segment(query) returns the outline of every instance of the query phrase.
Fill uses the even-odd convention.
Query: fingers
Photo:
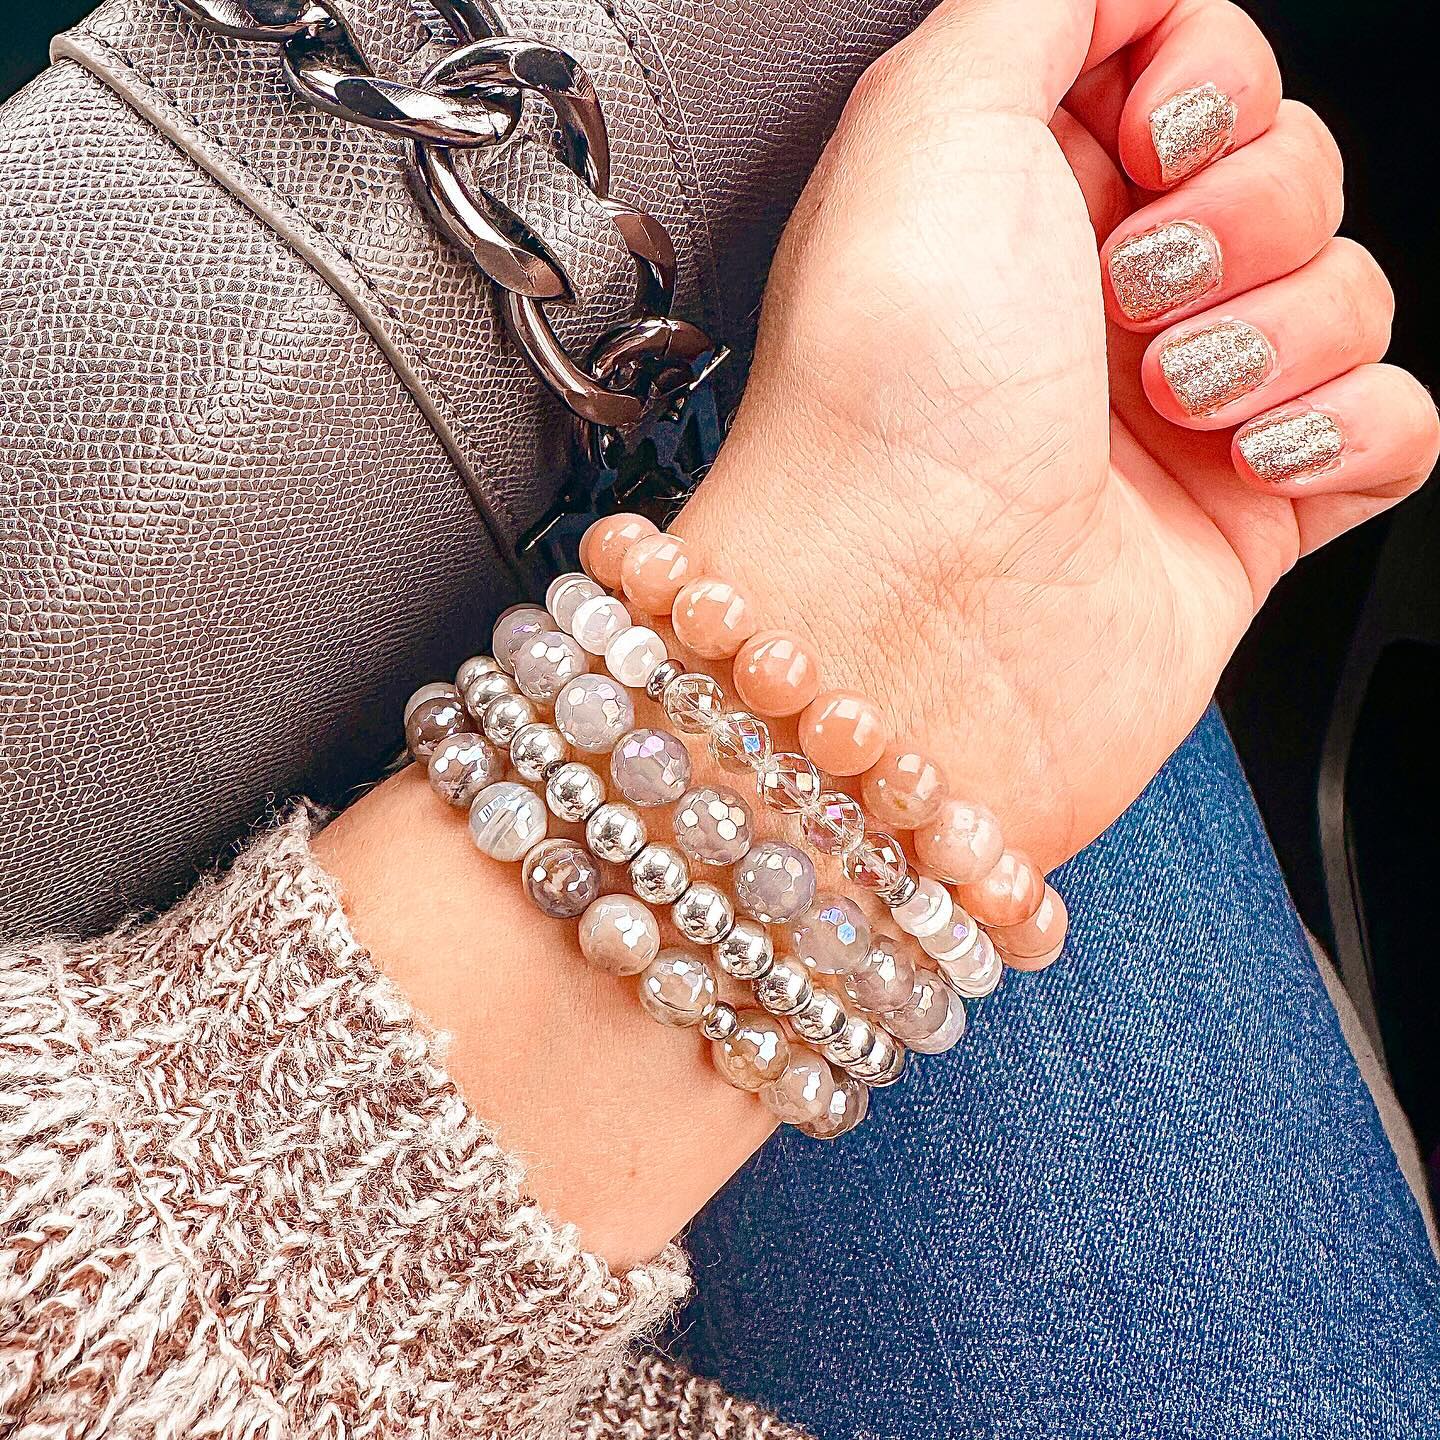
[[[1390,503],[1411,493],[1430,473],[1440,452],[1440,422],[1433,399],[1411,374],[1392,366],[1371,364],[1362,366],[1258,416],[1235,434],[1231,456],[1238,475],[1258,491],[1298,499],[1347,492],[1359,492]]]
[[[1239,296],[1223,307],[1204,313],[1161,334],[1150,344],[1140,368],[1147,398],[1164,419],[1193,430],[1214,430],[1241,424],[1358,366],[1380,360],[1389,347],[1394,297],[1381,267],[1364,248],[1348,240],[1334,240],[1311,262],[1295,273]]]
[[[1118,124],[1118,153],[1125,170],[1139,186],[1153,191],[1171,188],[1228,151],[1241,148],[1267,132],[1275,121],[1281,98],[1281,77],[1274,52],[1252,19],[1234,4],[1219,3],[1197,7],[1180,7],[1137,46],[1131,63],[1140,72],[1126,99]]]
[[[1334,139],[1310,109],[1294,102],[1284,102],[1270,131],[1246,148],[1218,160],[1167,195],[1133,214],[1104,245],[1107,308],[1114,322],[1129,329],[1154,330],[1201,311],[1295,270],[1316,255],[1336,232],[1343,210],[1342,166]]]

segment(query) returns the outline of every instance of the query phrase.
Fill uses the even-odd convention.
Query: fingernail
[[[1198,170],[1229,148],[1233,140],[1238,114],[1235,102],[1212,82],[1177,93],[1154,109],[1149,118],[1151,137],[1160,166],[1163,183],[1170,186]]]
[[[1189,220],[1171,223],[1126,239],[1113,249],[1108,263],[1112,286],[1122,312],[1133,321],[1151,320],[1199,299],[1219,286],[1222,278],[1222,263],[1218,240],[1208,228]]]
[[[1165,379],[1183,409],[1192,417],[1208,416],[1261,386],[1273,373],[1277,359],[1271,344],[1260,331],[1245,322],[1230,320],[1174,337],[1161,348],[1159,362]]]
[[[1339,459],[1345,444],[1344,431],[1330,415],[1317,410],[1261,417],[1242,428],[1236,435],[1236,445],[1247,466],[1262,481],[1277,483],[1312,478],[1331,468]]]

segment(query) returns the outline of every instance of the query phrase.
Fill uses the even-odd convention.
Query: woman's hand
[[[749,591],[765,624],[790,624],[815,639],[835,682],[853,682],[887,704],[895,727],[941,756],[957,790],[984,801],[1047,868],[1070,856],[1120,814],[1198,719],[1233,648],[1278,577],[1302,555],[1400,499],[1423,480],[1437,457],[1437,416],[1428,395],[1410,375],[1377,364],[1387,347],[1393,298],[1374,259],[1334,234],[1341,215],[1341,161],[1330,133],[1308,108],[1282,99],[1275,56],[1250,19],[1223,0],[946,0],[923,27],[867,73],[792,221],[772,275],[751,386],[718,465],[676,527]],[[1233,443],[1236,426],[1270,414],[1303,415],[1317,406],[1322,419],[1259,434],[1254,471]],[[1170,159],[1199,166],[1165,191],[1151,112],[1204,85],[1157,137]],[[1339,434],[1340,455],[1311,478],[1266,479],[1291,456],[1326,457]],[[1138,248],[1129,239],[1176,221],[1183,225]],[[1233,148],[1204,164],[1232,117]],[[1181,394],[1165,381],[1166,360],[1186,376]],[[1171,342],[1225,323],[1188,350]]]
[[[795,626],[817,642],[829,683],[855,682],[888,706],[894,729],[942,757],[956,789],[995,808],[1011,836],[1049,867],[1073,854],[1132,800],[1200,715],[1226,659],[1276,578],[1302,554],[1401,497],[1428,473],[1438,448],[1435,409],[1413,378],[1379,366],[1391,319],[1388,287],[1367,254],[1332,237],[1340,216],[1340,166],[1331,137],[1307,109],[1281,102],[1274,56],[1246,17],[1218,0],[948,0],[918,32],[867,74],[801,203],[775,267],[747,398],[720,461],[678,523],[702,562],[745,586],[763,626]],[[586,969],[570,927],[542,919],[521,896],[515,875],[476,856],[461,818],[438,804],[412,769],[364,799],[319,839],[321,857],[343,880],[355,932],[425,1013],[452,1033],[451,1069],[473,1103],[530,1162],[532,1193],[616,1263],[655,1253],[773,1128],[761,1104],[720,1081],[695,1034],[660,1031],[641,1012],[631,987]],[[1269,481],[1235,460],[1232,427],[1272,410],[1315,406],[1343,432],[1340,452],[1313,478]],[[1200,120],[1234,117],[1234,149],[1157,196],[1163,182],[1149,115],[1175,95],[1207,84]],[[1194,401],[1268,366],[1269,376],[1210,415],[1188,415],[1161,372],[1169,340],[1220,321],[1246,321],[1265,337],[1232,328],[1168,359]],[[1155,318],[1127,320],[1106,268],[1127,238],[1172,220],[1187,222],[1163,244],[1119,251],[1125,302]],[[1160,314],[1154,250],[1196,299]],[[1335,434],[1317,421],[1299,429],[1312,459]],[[1288,452],[1271,432],[1252,454],[1269,469]],[[1181,125],[1192,159],[1212,142]],[[1165,143],[1173,167],[1187,144]]]

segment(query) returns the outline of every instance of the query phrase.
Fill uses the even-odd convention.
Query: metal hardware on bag
[[[340,118],[408,141],[420,195],[440,227],[500,288],[501,310],[529,364],[578,418],[577,453],[591,470],[618,445],[633,456],[637,431],[651,422],[674,425],[683,410],[693,411],[709,373],[725,356],[697,326],[668,318],[676,279],[676,256],[670,235],[656,218],[610,196],[610,144],[599,95],[585,70],[567,53],[541,41],[505,36],[486,0],[432,0],[459,42],[412,85],[375,74],[335,0],[173,0],[179,9],[212,31],[234,38],[277,44],[288,84],[310,103]],[[529,95],[544,102],[555,118],[558,153],[615,223],[636,266],[636,294],[631,320],[605,335],[583,367],[563,348],[545,312],[546,303],[576,304],[575,289],[560,263],[526,221],[465,176],[453,153],[495,147],[512,138]]]

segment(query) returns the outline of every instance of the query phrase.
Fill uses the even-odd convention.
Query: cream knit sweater
[[[308,816],[298,813],[163,918],[88,944],[53,943],[0,957],[0,1433],[37,1437],[215,1437],[219,1440],[387,1440],[391,1437],[794,1440],[796,1432],[636,1344],[675,1307],[689,1283],[678,1247],[620,1277],[524,1198],[521,1171],[443,1073],[436,1040],[353,940],[331,883],[310,858]]]

